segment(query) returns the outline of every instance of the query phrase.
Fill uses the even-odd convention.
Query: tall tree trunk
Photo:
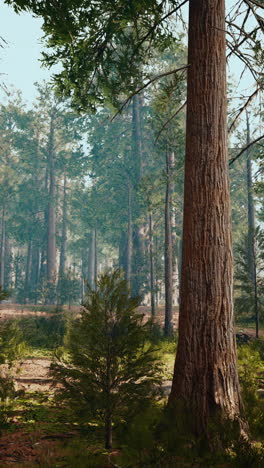
[[[12,256],[10,246],[10,241],[8,236],[6,232],[5,239],[5,258],[4,262],[5,266],[4,283],[4,289],[7,290],[8,290],[10,286],[11,276],[12,260]]]
[[[47,252],[47,279],[49,283],[54,283],[56,279],[56,221],[55,198],[55,192],[56,188],[55,183],[54,151],[54,131],[55,119],[54,115],[51,115],[50,126],[48,149],[49,178],[49,192],[48,215],[48,229]]]
[[[5,270],[5,234],[6,229],[5,214],[5,207],[4,205],[2,211],[1,234],[1,253],[0,257],[1,261],[0,276],[0,284],[2,288],[4,288]]]
[[[60,257],[59,272],[59,281],[61,281],[65,273],[66,254],[67,234],[67,177],[65,173],[64,177],[63,194],[63,203],[62,222],[61,243]]]
[[[155,315],[155,286],[154,265],[154,253],[153,232],[153,220],[152,213],[150,210],[149,217],[149,249],[150,269],[150,284],[151,304],[151,314],[153,318]]]
[[[136,217],[140,217],[140,208],[138,198],[138,189],[143,173],[142,142],[141,115],[141,105],[142,103],[139,96],[135,95],[133,98],[132,132],[132,150],[133,166],[134,182],[133,180],[134,196],[130,198],[133,199],[133,211]],[[142,276],[144,264],[144,250],[142,234],[142,227],[137,222],[133,227],[133,259],[131,263],[131,291],[133,296],[139,296],[141,292],[143,279]]]
[[[41,284],[46,281],[47,277],[47,248],[48,222],[48,218],[49,208],[48,204],[45,208],[44,213],[44,228],[45,226],[42,242],[40,256],[40,267],[39,280]],[[49,172],[48,167],[46,167],[45,174],[45,182],[44,184],[45,188],[45,192],[48,198],[49,188]]]
[[[127,238],[126,259],[126,279],[130,289],[131,285],[131,277],[132,261],[133,239],[133,235],[132,214],[132,191],[131,182],[132,181],[128,180],[128,215],[127,234]]]
[[[172,216],[171,209],[171,198],[172,188],[171,171],[171,167],[172,155],[167,152],[166,155],[166,187],[165,210],[165,253],[164,257],[165,267],[165,321],[164,332],[167,337],[173,334],[173,329],[172,320],[173,312],[172,306],[173,288],[173,261],[172,240],[171,217]]]
[[[97,223],[94,230],[94,284],[95,290],[97,290],[97,286],[98,270],[98,259],[97,242],[97,233],[98,235],[97,228]]]
[[[189,21],[189,31],[187,131],[185,174],[182,274],[181,283],[181,298],[179,324],[179,339],[172,388],[169,400],[170,413],[176,410],[175,423],[180,420],[180,414],[189,424],[189,430],[197,437],[210,437],[210,429],[217,432],[217,425],[208,425],[218,418],[241,421],[241,400],[238,380],[232,294],[233,286],[233,269],[228,168],[226,107],[225,0],[190,0]]]
[[[28,295],[30,290],[30,278],[31,262],[32,258],[31,254],[32,250],[32,241],[33,240],[29,239],[27,249],[26,267],[25,276],[25,302],[26,304],[26,299],[28,299]]]
[[[254,293],[254,309],[256,328],[256,338],[260,337],[259,336],[259,318],[258,295],[257,279],[256,264],[256,257],[255,232],[256,228],[255,223],[255,210],[253,194],[252,171],[252,165],[250,155],[250,148],[247,151],[247,184],[248,206],[248,267]],[[251,144],[250,143],[250,132],[249,117],[247,112],[247,145]]]
[[[91,235],[89,251],[88,271],[88,280],[89,284],[92,288],[94,287],[95,269],[95,231],[93,228]]]
[[[122,230],[120,234],[119,245],[119,268],[125,272],[126,272],[126,264],[127,246],[127,232],[124,230]]]

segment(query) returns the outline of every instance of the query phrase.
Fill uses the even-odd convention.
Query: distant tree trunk
[[[94,230],[94,284],[95,290],[97,290],[97,286],[98,270],[98,259],[97,242],[97,223]]]
[[[127,238],[126,259],[126,279],[130,289],[131,285],[131,277],[132,261],[133,239],[133,234],[132,213],[132,191],[131,182],[129,179],[128,184],[128,217],[127,234]]]
[[[226,105],[226,67],[225,0],[190,0],[189,19],[189,41],[187,101],[187,132],[185,170],[185,179],[181,297],[179,324],[179,339],[171,393],[169,399],[170,414],[174,414],[174,422],[179,424],[179,431],[184,421],[188,427],[188,439],[192,433],[198,439],[205,437],[207,442],[211,435],[221,438],[219,423],[225,419],[236,420],[243,426],[241,415],[241,400],[238,379],[232,293],[233,287],[231,224],[228,167]]]
[[[51,115],[50,126],[48,149],[49,180],[49,192],[48,215],[48,229],[47,252],[47,279],[49,283],[54,283],[56,279],[56,223],[55,200],[55,192],[56,188],[55,183],[54,151],[54,145],[55,119],[54,115]]]
[[[150,266],[150,283],[151,303],[151,314],[153,318],[155,315],[155,286],[154,265],[154,253],[153,232],[153,222],[152,213],[150,210],[149,217],[149,246]]]
[[[176,307],[179,303],[179,264],[177,239],[176,226],[176,210],[173,204],[173,195],[175,191],[175,182],[173,176],[172,171],[175,166],[175,157],[174,152],[171,152],[170,166],[171,178],[171,208],[170,212],[171,216],[171,223],[172,249],[172,305]]]
[[[89,253],[88,272],[88,280],[91,287],[94,288],[95,268],[95,229],[93,229],[92,232],[90,242]]]
[[[39,280],[42,285],[47,278],[47,246],[48,224],[48,204],[45,208],[44,213],[44,235],[42,240],[40,256],[40,267]],[[49,183],[48,185],[49,177],[49,172],[48,167],[46,167],[45,174],[45,192],[48,198],[49,188]]]
[[[166,155],[166,187],[165,210],[165,253],[164,257],[165,267],[165,320],[164,333],[166,337],[172,335],[173,331],[172,319],[173,315],[172,303],[173,291],[173,261],[172,238],[172,233],[171,222],[172,210],[171,203],[172,185],[173,185],[171,177],[171,165],[173,157],[171,153],[167,152]]]
[[[15,289],[16,291],[19,285],[19,282],[21,274],[20,267],[20,257],[19,250],[17,254],[15,257],[14,261],[15,279]]]
[[[25,276],[25,302],[26,304],[26,299],[28,299],[28,295],[30,290],[30,279],[31,261],[32,244],[32,240],[30,239],[29,238],[27,249],[26,267]]]
[[[4,262],[5,266],[4,289],[7,290],[10,288],[11,276],[12,260],[12,256],[10,246],[10,241],[8,236],[6,232],[5,239],[5,260]]]
[[[5,234],[6,229],[5,216],[5,206],[3,206],[2,210],[2,214],[1,231],[2,229],[1,236],[1,259],[0,278],[0,284],[2,288],[4,288],[5,268]]]
[[[39,272],[40,254],[40,250],[38,245],[37,245],[35,241],[32,247],[32,252],[31,271],[30,278],[31,288],[35,293],[35,304],[37,300],[37,291],[36,291],[39,281]]]
[[[127,234],[125,230],[122,230],[120,234],[119,247],[119,268],[125,272],[126,272],[126,264],[127,246]]]
[[[66,254],[67,234],[67,177],[65,173],[64,177],[63,196],[63,202],[62,219],[62,223],[61,244],[60,257],[59,272],[59,281],[61,281],[65,273]]]
[[[134,182],[133,185],[135,193],[133,197],[133,211],[137,218],[140,214],[140,207],[137,199],[138,189],[143,173],[142,143],[141,114],[141,108],[142,102],[139,96],[135,95],[133,98],[132,132],[132,149]],[[133,296],[139,296],[141,292],[143,284],[143,278],[142,276],[144,264],[144,241],[142,235],[142,227],[137,222],[133,228],[133,258],[131,264],[131,291]]]
[[[247,184],[248,206],[248,265],[250,276],[252,283],[254,294],[254,309],[256,328],[256,338],[260,337],[259,336],[259,317],[258,294],[257,280],[256,263],[256,256],[255,233],[256,228],[255,221],[255,210],[253,194],[252,171],[252,165],[250,155],[250,148],[247,151]],[[249,117],[247,112],[247,145],[251,144],[250,143],[250,132]]]

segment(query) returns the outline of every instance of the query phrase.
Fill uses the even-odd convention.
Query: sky
[[[30,103],[34,100],[35,94],[34,84],[36,81],[49,80],[51,73],[48,69],[42,68],[40,63],[42,47],[40,41],[43,34],[41,30],[41,20],[37,18],[33,18],[31,14],[25,13],[18,15],[14,13],[13,9],[1,3],[4,0],[0,0],[0,34],[8,44],[4,48],[0,50],[0,65],[1,79],[7,86],[12,85],[17,89],[21,89],[25,100]]]
[[[42,49],[41,40],[43,33],[41,29],[42,20],[35,18],[29,13],[15,14],[12,8],[6,5],[0,0],[0,35],[7,41],[7,45],[0,52],[0,81],[4,82],[7,86],[13,85],[16,89],[22,89],[23,100],[30,105],[34,100],[36,93],[34,86],[35,81],[49,80],[51,76],[51,71],[42,67],[40,62]],[[250,94],[253,82],[248,72],[246,73],[238,90],[238,94],[245,89],[245,94]],[[231,74],[235,79],[238,78],[242,70],[242,66],[237,59],[233,59],[230,69]],[[227,6],[230,6],[236,0],[227,0]],[[4,92],[0,89],[0,99],[4,100]]]

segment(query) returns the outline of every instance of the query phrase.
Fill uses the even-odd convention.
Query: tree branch
[[[178,11],[181,7],[185,5],[189,0],[184,0],[182,3],[169,12],[158,21],[156,21],[152,27],[151,27],[147,33],[140,41],[137,45],[133,53],[133,57],[137,51],[140,47],[151,35],[159,25],[173,14]]]
[[[181,107],[167,120],[159,131],[157,136],[155,140],[155,144],[156,144],[158,140],[160,135],[164,129],[178,114],[185,106],[186,106],[187,102],[186,100]]]
[[[257,95],[260,90],[258,87],[247,100],[245,104],[241,107],[238,113],[233,121],[230,126],[228,130],[228,133],[232,133],[231,132],[235,126],[236,123],[239,118],[244,111],[245,111],[247,107],[251,102],[256,95],[257,97]]]
[[[112,122],[118,114],[121,113],[126,106],[135,95],[139,94],[142,90],[146,89],[149,85],[153,83],[159,79],[176,73],[183,70],[187,69],[189,66],[190,65],[185,65],[181,67],[168,72],[165,72],[161,74],[156,76],[149,80],[146,84],[139,88],[128,97],[124,102],[121,107],[114,115],[111,120]]]
[[[256,139],[255,140],[251,142],[238,153],[238,155],[233,158],[229,161],[229,166],[231,166],[240,156],[252,146],[264,138],[264,135],[262,135]]]

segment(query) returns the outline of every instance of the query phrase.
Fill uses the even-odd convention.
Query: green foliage
[[[238,347],[238,358],[240,382],[242,389],[242,394],[246,415],[252,435],[256,438],[262,439],[264,436],[264,400],[263,396],[264,390],[264,343],[256,341],[250,344]]]
[[[141,298],[130,298],[126,282],[118,269],[112,273],[105,273],[100,276],[96,291],[89,290],[80,318],[72,321],[69,325],[65,346],[65,351],[58,355],[52,367],[53,376],[64,386],[60,396],[64,399],[69,399],[70,404],[84,420],[91,416],[100,421],[105,421],[107,414],[116,423],[131,416],[142,408],[152,398],[158,393],[158,386],[160,382],[160,366],[157,361],[153,347],[148,342],[148,324],[142,325],[143,316],[136,311]]]
[[[238,314],[243,315],[247,315],[250,317],[254,316],[255,308],[255,288],[250,273],[248,255],[249,250],[248,239],[246,235],[241,243],[236,246],[235,255],[236,261],[235,284],[235,290],[239,293],[235,297],[235,307]],[[255,233],[255,254],[256,278],[258,302],[258,307],[261,316],[263,310],[264,284],[264,279],[263,275],[264,269],[264,232],[258,227]]]
[[[59,304],[68,304],[69,306],[73,303],[78,301],[80,297],[80,281],[76,278],[71,270],[67,270],[69,271],[60,278],[57,290]]]
[[[50,350],[62,345],[64,337],[65,331],[65,320],[64,316],[59,315],[47,318],[43,317],[35,317],[21,318],[18,322],[19,327],[21,331],[23,338],[29,347],[38,348]]]
[[[23,336],[17,322],[13,321],[4,321],[0,323],[0,364],[6,364],[11,365],[14,360],[20,359],[24,355],[26,347],[23,338]]]

